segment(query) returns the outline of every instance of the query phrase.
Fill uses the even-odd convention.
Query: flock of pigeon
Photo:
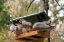
[[[21,19],[19,20],[20,22],[21,23],[11,24],[10,29],[11,32],[13,32],[18,35],[22,33],[24,33],[34,30],[44,30],[49,29],[54,27],[49,25],[51,21],[52,20],[50,20],[43,22],[37,22],[32,25],[31,23],[26,21],[27,20]]]

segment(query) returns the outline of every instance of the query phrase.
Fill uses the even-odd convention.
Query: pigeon
[[[10,29],[11,32],[14,32],[16,30],[16,26],[13,24],[11,24]]]
[[[14,24],[17,26],[20,31],[23,27],[23,25],[19,23]]]
[[[34,24],[32,28],[32,30],[46,30],[52,28],[54,26],[50,26],[46,24],[45,24],[42,22],[38,22],[34,23]]]
[[[51,19],[50,19],[47,21],[47,25],[50,25],[51,23]]]
[[[31,23],[26,21],[27,20],[21,19],[20,20],[20,21],[22,24],[24,28],[23,31],[25,28],[27,32],[31,31],[31,26],[32,24]]]
[[[16,33],[14,34],[18,35],[22,33],[22,28],[23,28],[22,24],[18,23],[14,24],[16,25],[12,24],[11,23],[10,30],[10,31]]]
[[[47,21],[41,22],[48,25],[52,24],[51,23],[51,19],[50,19]]]
[[[20,23],[21,22],[23,26],[31,26],[31,23],[26,21],[25,19],[20,19]]]

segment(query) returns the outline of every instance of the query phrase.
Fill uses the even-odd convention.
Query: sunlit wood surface
[[[49,31],[45,31],[35,30],[36,31],[32,31],[18,35],[14,37],[17,41],[18,42],[37,42],[35,41],[39,42],[43,42],[44,40],[44,38],[46,38],[50,37]]]

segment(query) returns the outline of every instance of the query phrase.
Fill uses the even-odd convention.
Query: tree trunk
[[[40,0],[40,7],[39,11],[43,11],[44,9],[44,1],[42,0]]]

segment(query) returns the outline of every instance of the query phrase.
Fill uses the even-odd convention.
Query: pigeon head
[[[25,19],[20,19],[19,22],[26,21]]]

